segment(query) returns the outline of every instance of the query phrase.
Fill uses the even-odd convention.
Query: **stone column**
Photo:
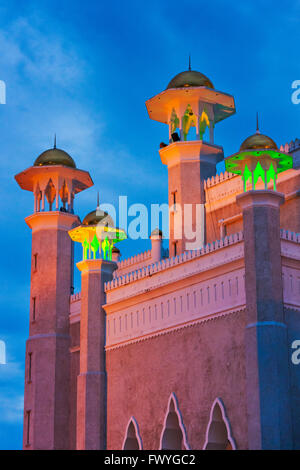
[[[237,203],[242,207],[245,245],[245,277],[246,299],[246,330],[245,335],[248,425],[248,443],[249,449],[290,449],[292,445],[291,416],[289,390],[287,328],[284,320],[280,233],[280,206],[284,201],[284,195],[270,190],[257,190],[244,193],[237,196]]]
[[[105,313],[102,307],[105,301],[104,283],[112,279],[112,273],[117,267],[115,262],[96,259],[80,261],[77,266],[81,273],[81,309],[80,332],[80,374],[77,379],[77,450],[103,450],[106,446],[106,377],[105,354]]]

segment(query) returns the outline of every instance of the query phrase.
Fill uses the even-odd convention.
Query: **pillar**
[[[199,140],[195,141],[175,142],[159,150],[160,156],[163,164],[167,165],[168,169],[168,181],[169,207],[176,205],[176,210],[170,211],[169,222],[169,249],[170,257],[180,254],[187,250],[202,248],[205,237],[205,211],[204,213],[205,199],[204,182],[207,178],[216,175],[216,164],[223,160],[223,151],[222,147],[208,144]],[[188,228],[190,233],[186,233]]]
[[[210,140],[210,144],[214,144],[214,121],[212,120],[210,120],[209,131]]]
[[[69,449],[69,422],[70,368],[69,304],[72,282],[72,242],[67,232],[75,225],[79,223],[77,216],[59,212],[38,212],[26,218],[26,222],[32,230],[31,294],[29,337],[26,344],[24,411],[24,430],[23,445],[24,449],[46,450],[63,449]]]
[[[81,309],[80,332],[80,373],[77,380],[77,450],[103,450],[106,446],[106,377],[105,354],[105,313],[102,307],[105,301],[104,283],[111,280],[113,271],[117,268],[116,263],[99,259],[90,259],[79,262],[77,266],[81,273]]]
[[[151,253],[151,261],[154,263],[159,262],[162,258],[162,234],[161,230],[157,229],[156,229],[152,231],[150,238],[152,244]]]
[[[287,329],[284,319],[280,232],[280,206],[284,201],[284,195],[270,190],[257,190],[244,193],[237,196],[237,203],[241,206],[243,214],[245,261],[246,317],[245,345],[246,351],[246,365],[248,428],[248,443],[249,449],[288,449],[292,448],[291,415],[289,393]]]

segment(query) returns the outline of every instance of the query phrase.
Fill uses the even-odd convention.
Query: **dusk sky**
[[[203,2],[154,0],[147,2],[129,0],[112,2],[65,0],[9,0],[0,3],[0,79],[6,82],[8,103],[0,105],[1,121],[1,214],[2,251],[0,339],[6,342],[8,364],[0,366],[0,449],[21,448],[25,342],[28,335],[30,287],[31,232],[23,219],[33,212],[33,194],[20,190],[13,176],[31,165],[40,153],[53,145],[54,134],[57,133],[57,145],[73,157],[78,167],[91,173],[95,185],[75,198],[75,212],[82,218],[95,207],[98,189],[101,202],[117,204],[119,195],[127,195],[129,203],[142,203],[146,204],[167,202],[167,170],[161,163],[158,152],[159,143],[168,139],[167,126],[150,120],[145,105],[146,100],[163,90],[176,74],[188,68],[188,58],[191,53],[192,68],[208,75],[216,89],[232,94],[235,98],[237,114],[216,126],[215,142],[224,147],[225,156],[237,151],[242,141],[255,131],[255,115],[259,111],[261,131],[269,135],[279,145],[300,136],[299,126],[300,106],[291,103],[292,81],[299,79],[300,1],[223,1]],[[150,248],[149,240],[123,242],[120,248],[124,257]],[[76,290],[80,290],[79,279],[76,275]]]

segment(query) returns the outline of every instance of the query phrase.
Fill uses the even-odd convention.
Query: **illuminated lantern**
[[[256,133],[248,137],[242,144],[238,153],[236,153],[225,159],[226,170],[232,173],[242,175],[244,191],[247,191],[247,182],[249,181],[252,186],[251,189],[255,190],[257,181],[261,178],[267,190],[269,181],[273,181],[273,189],[276,190],[276,185],[277,175],[284,171],[292,168],[292,156],[279,151],[274,141],[269,137],[259,132],[258,125]]]
[[[105,212],[100,209],[98,204],[97,209],[87,214],[80,226],[76,227],[69,231],[69,235],[73,241],[81,243],[83,248],[83,260],[94,259],[102,259],[110,261],[112,260],[112,251],[115,243],[116,243],[127,238],[125,231],[115,227],[112,218]]]
[[[202,141],[207,128],[209,128],[209,140],[210,144],[214,144],[214,128],[215,124],[235,113],[234,98],[230,95],[222,92],[215,89],[210,79],[200,72],[191,69],[189,63],[189,70],[177,74],[170,82],[165,90],[147,101],[146,105],[150,118],[169,125],[169,143],[175,142],[172,136],[177,130],[180,137],[180,141],[187,141],[189,132],[192,126],[196,128],[196,140]]]

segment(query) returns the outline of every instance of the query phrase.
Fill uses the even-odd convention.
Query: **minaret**
[[[109,215],[99,208],[99,196],[97,209],[86,216],[81,225],[70,230],[69,234],[73,241],[81,243],[83,250],[83,260],[76,264],[81,273],[81,309],[80,332],[80,372],[77,378],[77,409],[76,432],[76,450],[102,450],[106,448],[106,372],[105,339],[106,335],[105,326],[106,322],[104,309],[102,307],[106,302],[106,295],[104,289],[104,283],[112,280],[113,272],[117,267],[117,263],[113,261],[112,251],[114,247],[114,243],[126,238],[125,232],[113,226],[113,222]]]
[[[205,179],[216,174],[216,164],[223,159],[223,148],[214,144],[214,130],[215,124],[235,113],[235,104],[232,96],[215,90],[211,81],[204,74],[192,70],[189,61],[189,70],[178,74],[170,82],[165,90],[147,101],[146,105],[150,118],[168,125],[169,129],[169,145],[162,143],[159,151],[162,163],[168,166],[168,185],[170,216],[169,251],[171,256],[179,254],[186,250],[200,248],[205,242],[205,227],[204,196],[203,183]],[[193,126],[196,130],[195,140],[192,140],[190,131]],[[209,130],[207,138],[205,130]]]
[[[23,449],[69,449],[69,383],[70,369],[69,302],[73,281],[73,246],[67,231],[80,224],[78,217],[74,215],[73,204],[75,194],[93,185],[89,172],[77,169],[74,160],[64,151],[57,149],[55,144],[54,148],[46,151],[37,158],[34,165],[14,177],[22,189],[32,191],[34,195],[34,212],[24,220],[32,230],[31,296],[29,337],[26,346]]]
[[[257,125],[257,131],[243,142],[238,153],[226,158],[226,169],[241,176],[244,183],[244,192],[236,197],[237,203],[241,208],[243,216],[245,274],[246,307],[245,318],[246,323],[245,336],[246,378],[248,429],[248,449],[291,449],[293,445],[290,402],[289,365],[289,350],[287,328],[284,310],[280,231],[280,205],[284,203],[284,195],[276,191],[277,174],[286,170],[292,168],[292,157],[280,151],[274,141],[269,137],[260,133]],[[257,189],[256,185],[260,179],[264,184],[264,189]]]

